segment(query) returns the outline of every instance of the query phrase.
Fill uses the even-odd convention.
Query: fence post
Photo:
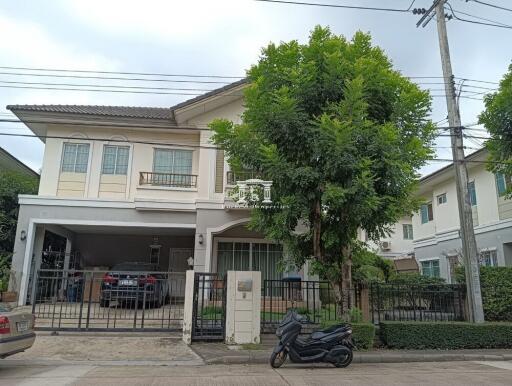
[[[192,339],[193,319],[194,290],[194,279],[195,279],[193,270],[186,270],[185,291],[184,307],[183,316],[183,335],[182,340],[187,344],[191,344]]]
[[[359,305],[362,312],[363,321],[368,322],[372,322],[370,315],[369,289],[367,285],[366,285],[359,287]]]
[[[260,343],[261,293],[261,272],[257,271],[227,271],[226,296],[225,343],[232,344]]]

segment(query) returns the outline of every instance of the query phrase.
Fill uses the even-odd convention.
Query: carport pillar
[[[186,270],[185,294],[183,316],[183,335],[182,340],[187,344],[191,344],[192,340],[193,314],[194,283],[194,270]]]
[[[261,272],[257,271],[228,271],[226,288],[227,292],[226,297],[226,303],[225,342],[228,344],[235,344],[260,343],[260,322],[261,300]]]
[[[63,269],[65,270],[69,270],[70,257],[72,248],[72,241],[70,238],[66,238],[66,242],[65,253]]]

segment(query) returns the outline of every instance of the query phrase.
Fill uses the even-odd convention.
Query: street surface
[[[287,364],[282,369],[274,370],[267,365],[157,366],[136,366],[132,365],[104,366],[82,364],[72,365],[67,364],[46,366],[0,362],[0,385],[127,385],[304,385],[473,385],[512,385],[512,362],[486,362],[399,363],[391,364],[355,364],[346,369],[340,369],[324,366],[305,367]]]

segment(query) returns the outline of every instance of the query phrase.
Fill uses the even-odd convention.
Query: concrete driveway
[[[132,333],[128,334],[116,333],[93,334],[83,333],[61,333],[57,335],[39,332],[33,347],[25,352],[17,354],[2,360],[3,363],[22,364],[76,364],[121,365],[125,364],[140,365],[148,364],[153,365],[196,365],[203,364],[201,358],[182,342],[180,334],[172,335],[168,334]]]

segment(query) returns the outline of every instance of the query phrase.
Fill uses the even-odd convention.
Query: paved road
[[[465,362],[378,364],[355,364],[346,369],[337,369],[330,367],[317,366],[313,368],[289,365],[279,370],[274,370],[265,365],[159,366],[124,366],[66,365],[55,366],[17,365],[0,362],[0,385],[113,385],[267,385],[418,385],[512,385],[512,362]]]

